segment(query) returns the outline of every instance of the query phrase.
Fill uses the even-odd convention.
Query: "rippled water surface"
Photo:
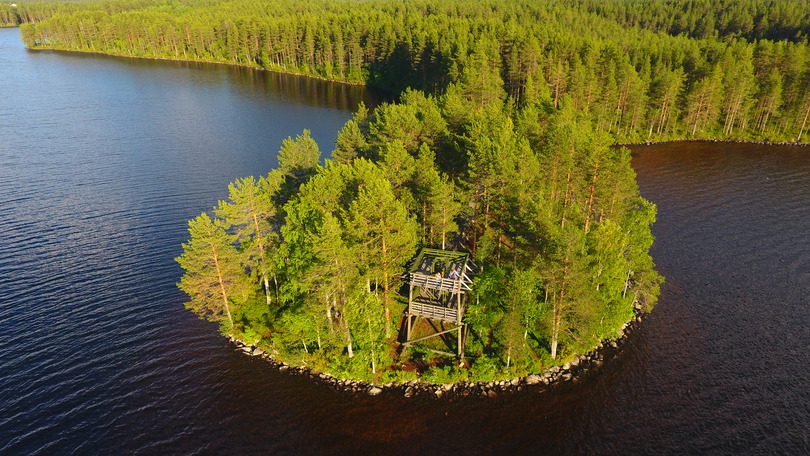
[[[226,184],[237,177],[263,174],[273,167],[280,140],[308,128],[327,154],[337,131],[366,93],[358,88],[221,66],[145,61],[23,50],[17,29],[0,31],[0,454],[547,454],[807,454],[809,450],[808,349],[810,345],[810,149],[689,143],[636,148],[634,161],[642,193],[660,207],[653,254],[666,280],[659,305],[622,354],[593,379],[555,392],[446,402],[395,397],[349,398],[302,379],[280,374],[229,349],[212,326],[183,309],[184,296],[175,287],[181,272],[173,260],[186,236],[186,222],[226,196]]]

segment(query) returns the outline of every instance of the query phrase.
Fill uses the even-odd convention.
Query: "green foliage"
[[[17,11],[17,7],[7,3],[2,3],[0,6],[0,27],[17,26],[21,23],[21,19]]]
[[[452,365],[448,366],[435,367],[426,371],[421,377],[423,381],[435,384],[441,384],[456,383],[469,380],[469,371]]]
[[[393,370],[388,370],[382,373],[380,382],[384,384],[389,383],[400,383],[400,384],[409,382],[418,378],[418,373],[415,371],[399,370],[395,370],[391,369]]]
[[[504,365],[496,358],[484,355],[483,355],[475,359],[470,369],[470,380],[474,381],[489,382],[503,379],[504,375],[503,371]]]

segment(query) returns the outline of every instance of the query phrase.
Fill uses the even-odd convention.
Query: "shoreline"
[[[810,147],[810,141],[806,142],[773,141],[759,140],[725,139],[686,138],[688,139],[673,139],[654,141],[620,142],[615,143],[614,146],[650,146],[663,144],[676,143],[702,142],[709,143],[745,144],[772,146],[787,146]]]
[[[326,372],[322,372],[303,366],[295,366],[275,359],[267,352],[253,344],[247,344],[231,335],[227,342],[234,350],[267,363],[282,373],[304,377],[337,393],[353,396],[402,396],[406,398],[419,397],[434,399],[451,399],[465,397],[474,397],[495,398],[503,395],[524,392],[539,394],[567,385],[579,383],[601,370],[605,363],[623,354],[622,348],[632,334],[637,331],[647,315],[637,305],[634,309],[634,316],[621,327],[615,339],[604,339],[593,349],[583,354],[575,355],[573,359],[561,366],[554,366],[542,372],[526,376],[494,381],[464,382],[436,384],[415,380],[403,383],[390,383],[381,385],[359,380],[337,378]]]
[[[71,49],[67,49],[48,47],[32,47],[24,46],[28,51],[50,51],[87,54],[120,58],[152,60],[162,61],[198,63],[231,66],[236,67],[289,75],[304,77],[329,82],[354,86],[362,86],[371,88],[374,90],[381,90],[369,86],[365,83],[351,82],[343,80],[329,78],[286,70],[270,68],[252,65],[231,62],[207,60],[177,58],[161,57],[139,56],[134,56],[97,51]]]

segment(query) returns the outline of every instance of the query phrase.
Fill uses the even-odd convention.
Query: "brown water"
[[[49,52],[25,52],[16,30],[0,30],[0,389],[0,454],[808,454],[808,376],[810,255],[810,149],[689,143],[636,148],[634,161],[643,195],[659,205],[653,254],[667,280],[658,307],[625,348],[597,377],[554,392],[446,401],[384,396],[357,398],[335,394],[327,388],[273,371],[264,363],[233,352],[210,324],[198,320],[182,306],[185,297],[174,287],[181,273],[174,261],[186,236],[186,221],[224,197],[229,180],[270,170],[281,139],[309,127],[325,151],[364,93],[360,89],[221,66],[139,61]]]

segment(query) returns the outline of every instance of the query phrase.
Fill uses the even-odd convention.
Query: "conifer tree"
[[[336,147],[332,154],[332,158],[339,163],[344,164],[351,163],[355,158],[366,156],[366,150],[368,146],[357,122],[352,119],[347,122],[339,132],[335,142]]]
[[[278,221],[279,210],[273,201],[281,186],[280,174],[271,172],[267,177],[263,177],[258,181],[252,176],[237,180],[229,185],[229,201],[220,201],[215,214],[222,220],[227,229],[234,229],[237,241],[241,244],[242,264],[245,269],[254,271],[263,285],[267,306],[271,303],[270,277],[272,277],[277,289],[276,272],[277,267],[273,257],[279,245],[278,235],[273,227]]]
[[[183,254],[175,259],[185,271],[178,286],[182,290],[187,293],[190,299],[185,306],[201,317],[213,321],[219,321],[223,332],[229,332],[234,326],[233,309],[246,299],[248,292],[247,277],[239,259],[239,254],[234,246],[235,236],[226,233],[221,222],[204,213],[189,222],[189,233],[191,237],[189,242],[183,244]]]
[[[289,137],[282,141],[282,145],[278,157],[279,171],[287,176],[287,188],[284,193],[288,195],[296,193],[301,184],[305,182],[315,173],[319,163],[320,155],[319,147],[315,141],[310,135],[310,131],[305,129],[302,134],[297,136],[294,140]]]
[[[391,336],[391,313],[393,302],[393,293],[406,262],[412,258],[415,252],[417,237],[416,224],[403,203],[395,198],[391,184],[373,164],[362,161],[357,161],[359,175],[364,177],[356,199],[348,207],[350,233],[357,243],[356,257],[362,259],[362,263],[367,267],[367,280],[373,280],[382,286],[383,303],[385,311],[385,332],[387,338]]]

